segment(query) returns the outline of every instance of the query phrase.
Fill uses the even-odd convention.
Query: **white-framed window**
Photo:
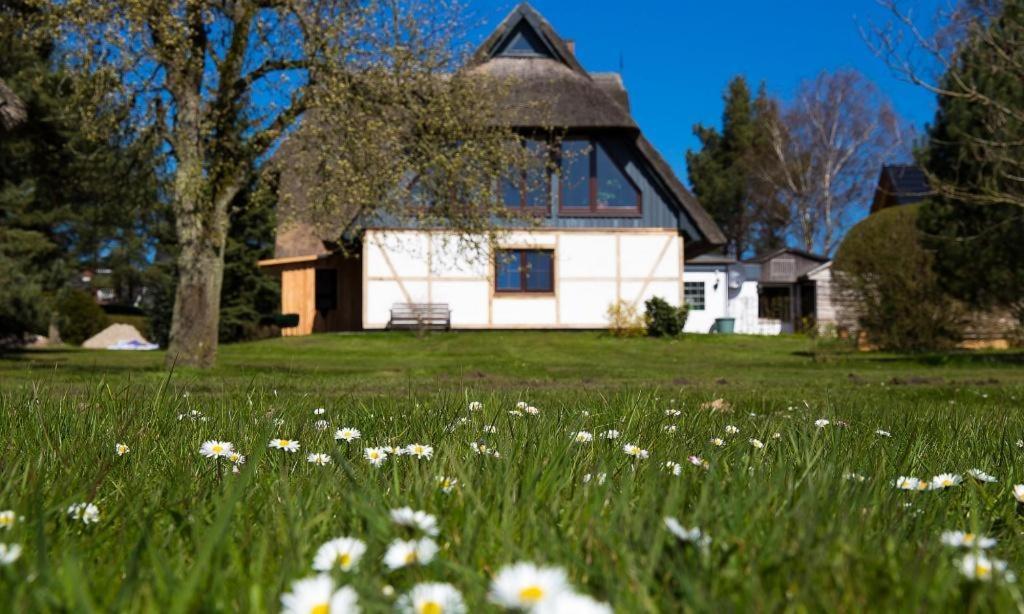
[[[684,282],[684,300],[691,311],[703,311],[705,308],[705,282]]]

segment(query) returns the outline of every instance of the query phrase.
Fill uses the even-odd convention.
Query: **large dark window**
[[[499,250],[496,255],[496,260],[495,264],[496,272],[495,288],[497,292],[523,292],[552,293],[554,286],[553,251],[549,250],[525,249],[515,249],[511,250]]]
[[[334,269],[315,269],[315,307],[317,311],[324,312],[330,311],[337,308],[338,271]]]
[[[503,201],[506,207],[517,209],[533,209],[547,211],[549,207],[550,197],[550,175],[548,165],[549,156],[547,143],[529,139],[524,141],[524,145],[529,155],[529,163],[526,168],[512,173],[512,177],[502,178],[501,187]]]
[[[576,215],[607,215],[640,214],[640,191],[610,154],[605,145],[598,141],[588,140],[567,140],[562,145],[561,168],[561,200],[560,211],[565,214]]]

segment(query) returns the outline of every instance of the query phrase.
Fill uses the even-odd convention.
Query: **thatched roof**
[[[8,131],[27,118],[26,108],[22,100],[0,78],[0,127]]]

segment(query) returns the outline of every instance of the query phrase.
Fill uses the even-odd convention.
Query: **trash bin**
[[[715,331],[721,334],[732,334],[734,331],[735,318],[716,318],[715,323]]]

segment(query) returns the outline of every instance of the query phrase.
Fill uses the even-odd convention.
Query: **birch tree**
[[[514,149],[507,146],[513,135],[493,118],[496,87],[464,74],[458,35],[465,27],[460,8],[449,3],[421,0],[26,0],[32,9],[22,29],[28,34],[53,38],[64,66],[90,76],[91,88],[80,97],[81,118],[100,133],[127,129],[128,134],[156,133],[167,153],[168,195],[172,204],[179,247],[177,283],[167,361],[207,368],[215,362],[229,204],[273,155],[283,139],[304,125],[307,112],[320,110],[325,121],[320,138],[309,162],[327,183],[323,193],[344,195],[345,202],[326,198],[325,211],[355,202],[371,210],[376,204],[407,202],[408,191],[397,181],[436,168],[436,181],[421,182],[437,205],[427,216],[438,225],[477,231],[501,209],[494,196],[494,172],[515,162]],[[475,198],[457,204],[451,197],[469,195]]]

